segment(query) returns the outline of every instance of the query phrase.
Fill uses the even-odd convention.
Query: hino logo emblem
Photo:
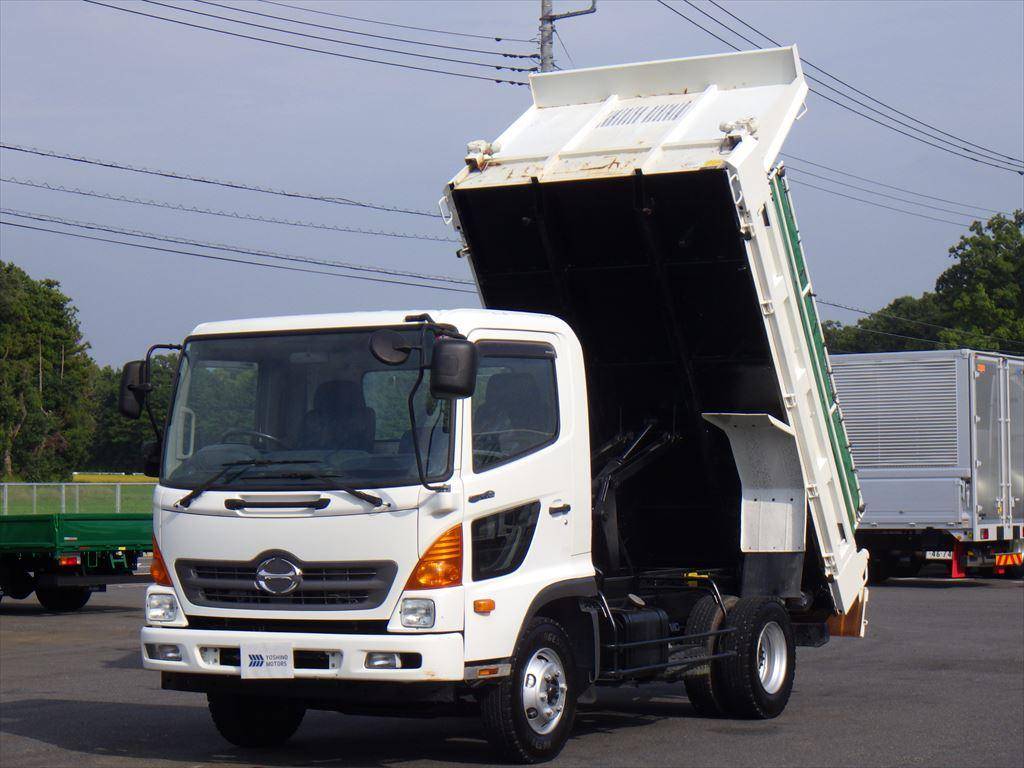
[[[302,584],[302,572],[300,568],[285,558],[279,557],[271,557],[258,564],[256,571],[255,584],[257,588],[271,595],[286,595],[297,589]]]

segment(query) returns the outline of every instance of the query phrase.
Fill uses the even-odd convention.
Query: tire
[[[721,660],[720,690],[726,709],[732,716],[753,719],[769,719],[778,716],[785,708],[791,694],[795,670],[795,647],[792,628],[788,613],[780,602],[775,598],[754,597],[740,599],[729,612],[723,626],[734,631],[721,637],[719,647],[720,651],[734,651],[736,655]]]
[[[36,588],[36,597],[40,604],[48,610],[56,612],[73,612],[81,609],[87,604],[91,596],[91,591],[85,587],[60,587],[56,588]]]
[[[688,698],[699,715],[706,717],[719,717],[728,713],[721,692],[721,665],[717,662],[711,662],[685,673],[684,684]],[[687,620],[684,632],[685,635],[701,634],[718,630],[725,617],[713,595],[706,595],[696,603]],[[695,646],[695,653],[702,655],[714,654],[720,648],[719,635],[705,639],[699,646]],[[724,597],[723,601],[728,611],[735,604],[737,597]]]
[[[208,694],[208,706],[213,722],[221,736],[234,745],[249,748],[267,748],[281,746],[292,737],[302,722],[306,709],[303,704],[286,699],[229,694]]]
[[[0,593],[13,599],[20,600],[28,598],[35,589],[35,579],[29,572],[19,569],[0,570]]]
[[[487,740],[505,761],[522,764],[544,762],[557,756],[564,746],[572,730],[578,697],[582,689],[576,670],[571,644],[565,631],[555,620],[537,616],[524,627],[513,653],[511,675],[483,689],[480,694],[481,716]],[[541,707],[552,705],[547,710],[547,715]],[[537,703],[539,707],[529,707],[529,703]],[[528,708],[535,713],[532,717],[528,715]],[[541,701],[541,693],[549,698]]]

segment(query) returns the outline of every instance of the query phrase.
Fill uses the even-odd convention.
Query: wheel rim
[[[757,658],[758,674],[760,682],[765,691],[770,694],[777,693],[781,688],[786,677],[788,664],[786,637],[781,627],[777,622],[769,621],[762,629],[759,635],[757,645]]]
[[[522,685],[522,705],[527,722],[533,731],[542,735],[549,733],[556,728],[562,717],[566,702],[567,687],[565,670],[561,659],[555,651],[545,647],[536,651],[530,659],[525,668]]]

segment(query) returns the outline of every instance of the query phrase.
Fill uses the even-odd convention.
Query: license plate
[[[243,643],[240,648],[241,679],[252,679],[293,678],[294,672],[293,649],[288,643]]]
[[[950,561],[953,559],[953,555],[952,551],[926,551],[925,556],[926,560],[943,560]]]

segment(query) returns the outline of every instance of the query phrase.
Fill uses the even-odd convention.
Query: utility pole
[[[596,0],[591,0],[590,6],[586,9],[557,14],[553,13],[553,0],[541,0],[540,30],[540,72],[549,72],[554,70],[554,59],[553,48],[554,26],[555,21],[572,17],[594,13],[596,9]]]

